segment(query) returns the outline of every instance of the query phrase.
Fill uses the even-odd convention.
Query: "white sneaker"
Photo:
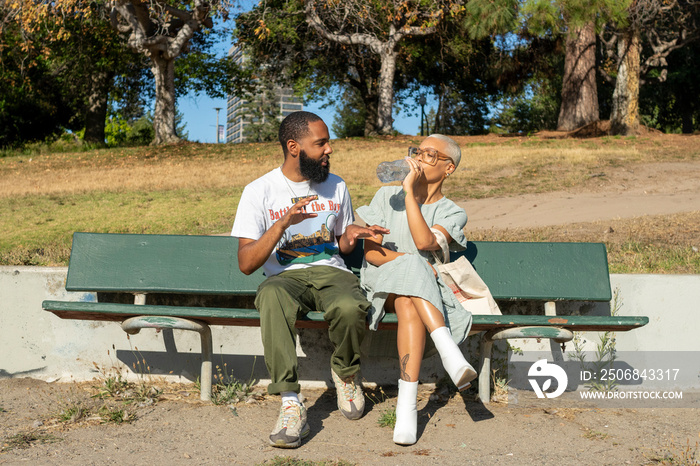
[[[298,448],[301,444],[301,440],[309,435],[310,428],[307,422],[307,411],[303,404],[292,401],[282,403],[277,423],[269,438],[271,446],[281,448]]]
[[[337,393],[337,400],[338,408],[345,417],[351,420],[356,420],[362,417],[365,405],[365,400],[361,384],[356,382],[357,378],[357,374],[341,379],[331,368],[332,377]]]

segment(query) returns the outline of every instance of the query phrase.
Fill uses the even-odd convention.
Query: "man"
[[[347,187],[341,178],[330,173],[329,157],[332,152],[328,128],[319,116],[308,112],[293,112],[282,121],[279,132],[284,158],[282,165],[249,184],[242,194],[231,235],[239,238],[238,260],[241,271],[248,275],[262,266],[267,278],[258,289],[255,304],[260,313],[261,329],[265,360],[271,378],[268,393],[282,395],[282,404],[278,421],[270,436],[270,445],[282,448],[296,448],[309,433],[306,410],[298,396],[300,389],[297,372],[295,321],[298,315],[314,309],[324,312],[324,317],[329,323],[329,337],[335,348],[331,358],[331,374],[337,390],[338,407],[348,419],[360,419],[364,409],[364,397],[358,376],[360,365],[360,345],[365,334],[367,309],[370,305],[361,290],[358,279],[346,268],[339,254],[352,252],[358,239],[388,232],[382,228],[353,225],[354,215]]]

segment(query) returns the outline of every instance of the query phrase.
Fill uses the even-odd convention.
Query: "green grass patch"
[[[264,465],[269,466],[351,466],[355,464],[344,460],[324,460],[318,461],[306,460],[298,458],[283,456],[275,456],[275,457],[262,463],[258,463],[258,466]]]
[[[127,423],[131,422],[135,420],[135,416],[122,407],[116,406],[103,405],[101,409],[98,412],[102,419],[102,423],[109,423],[120,424]]]
[[[75,422],[81,419],[87,415],[89,411],[83,406],[79,404],[76,404],[66,407],[58,413],[57,417],[59,421],[64,422]]]
[[[625,273],[632,274],[639,273],[652,274],[656,273],[677,274],[700,274],[700,253],[691,246],[668,245],[632,241],[621,245],[608,244],[609,267],[611,273]]]
[[[55,443],[61,440],[57,437],[52,435],[36,431],[29,431],[27,432],[23,432],[12,435],[5,438],[0,449],[1,452],[9,451],[15,449],[24,449],[36,444],[46,444]]]
[[[67,265],[73,231],[123,233],[180,234],[221,234],[230,231],[242,189],[232,188],[201,191],[179,190],[148,192],[97,192],[77,195],[27,196],[11,199],[0,205],[0,217],[5,225],[0,242],[0,263],[15,265]]]
[[[393,429],[396,423],[396,409],[395,407],[391,409],[386,409],[382,410],[377,422],[380,427],[389,427]]]
[[[248,382],[241,382],[233,376],[233,372],[228,372],[227,363],[222,363],[223,367],[216,364],[216,374],[214,374],[212,388],[212,402],[216,405],[231,405],[246,400],[251,395],[255,381],[252,377],[252,370]]]

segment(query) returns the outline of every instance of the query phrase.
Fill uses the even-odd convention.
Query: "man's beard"
[[[325,166],[322,165],[323,159],[317,161],[308,157],[304,150],[300,150],[299,157],[299,165],[302,176],[308,179],[312,182],[320,183],[325,181],[328,177],[330,170],[330,162]]]

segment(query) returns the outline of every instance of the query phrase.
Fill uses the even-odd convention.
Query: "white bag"
[[[451,289],[462,306],[472,314],[481,315],[498,315],[502,314],[488,287],[479,276],[469,261],[463,255],[454,262],[450,262],[449,246],[443,233],[436,229],[431,229],[435,235],[441,247],[442,258],[439,251],[433,253],[436,263],[435,267],[446,285]]]

